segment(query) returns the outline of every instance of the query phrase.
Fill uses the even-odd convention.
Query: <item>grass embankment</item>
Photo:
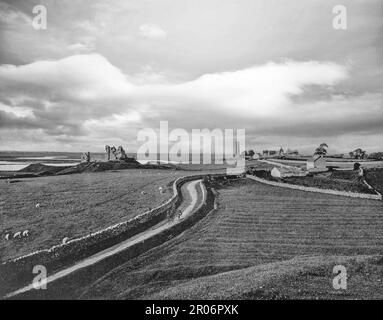
[[[153,297],[159,298],[167,296],[161,293],[173,288],[188,286],[189,281],[200,281],[200,287],[206,281],[203,277],[242,269],[285,260],[304,255],[354,255],[359,254],[368,255],[381,253],[383,248],[383,206],[381,202],[370,200],[347,198],[323,194],[316,194],[264,185],[256,182],[231,182],[219,190],[218,203],[218,210],[210,214],[201,221],[178,237],[113,270],[91,286],[84,288],[83,298],[135,299]],[[208,298],[222,289],[220,282],[217,281],[199,292],[199,299]],[[172,292],[172,297],[182,296],[181,291],[176,290]],[[333,276],[331,268],[327,281],[330,287]],[[226,289],[230,291],[231,284],[227,283]],[[243,278],[245,287],[248,278]],[[264,297],[270,297],[267,292]]]
[[[366,181],[372,186],[381,194],[383,194],[383,168],[377,168],[373,169],[370,169],[366,170],[365,177],[366,177]]]

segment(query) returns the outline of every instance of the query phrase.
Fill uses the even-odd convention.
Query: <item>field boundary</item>
[[[263,160],[257,160],[257,161],[265,163],[276,166],[283,168],[290,169],[300,169],[299,167],[288,165],[272,161],[268,160],[261,159]]]
[[[246,178],[265,184],[285,188],[294,189],[302,191],[319,193],[335,195],[355,198],[359,198],[375,200],[382,200],[382,195],[380,194],[373,195],[371,194],[358,193],[352,192],[340,191],[329,189],[322,189],[318,188],[301,186],[292,184],[278,182],[266,180],[255,176],[250,175],[246,175]]]
[[[176,184],[184,177],[179,177],[173,184],[173,196],[164,203],[150,210],[136,216],[130,219],[110,226],[100,230],[78,238],[71,239],[64,244],[55,245],[47,249],[41,249],[16,258],[10,259],[2,263],[3,266],[10,263],[14,263],[20,260],[30,258],[36,255],[44,253],[49,253],[64,247],[67,247],[77,242],[85,240],[103,233],[117,229],[122,226],[144,217],[144,216],[152,214],[157,211],[163,209],[175,200],[178,196],[178,192]]]

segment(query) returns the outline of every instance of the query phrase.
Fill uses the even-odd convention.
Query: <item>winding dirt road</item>
[[[203,205],[206,200],[206,190],[201,180],[195,180],[193,181],[187,182],[181,187],[182,201],[180,205],[177,209],[179,213],[174,220],[165,220],[149,229],[107,249],[103,250],[80,261],[70,267],[64,269],[47,277],[45,282],[47,286],[57,280],[65,277],[75,272],[93,265],[100,261],[122,252],[123,251],[160,233],[165,230],[170,228],[178,223],[187,216],[191,214]],[[35,289],[34,284],[30,284],[6,295],[5,298],[11,298]],[[200,186],[201,194],[197,191]]]

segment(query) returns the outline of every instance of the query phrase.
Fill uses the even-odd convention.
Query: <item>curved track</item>
[[[100,261],[122,252],[127,249],[156,235],[178,223],[187,216],[191,214],[201,206],[202,206],[206,199],[206,190],[201,180],[195,180],[186,183],[181,187],[182,201],[178,208],[179,214],[175,219],[164,221],[141,233],[122,242],[88,257],[76,263],[72,266],[66,268],[47,277],[46,282],[47,286],[57,280],[65,277],[79,270],[84,269],[95,264]],[[34,284],[30,284],[6,295],[5,298],[11,298],[35,289]],[[199,185],[201,193],[197,192]]]

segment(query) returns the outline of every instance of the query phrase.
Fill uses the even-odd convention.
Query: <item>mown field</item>
[[[172,297],[182,296],[189,285],[205,288],[199,292],[199,298],[206,298],[213,293],[221,292],[223,285],[227,291],[231,291],[231,284],[212,280],[209,287],[203,286],[207,277],[237,270],[240,274],[246,268],[259,266],[270,263],[279,262],[308,255],[312,256],[371,255],[381,253],[383,248],[383,202],[371,200],[355,199],[329,195],[309,193],[264,185],[250,181],[245,182],[236,182],[219,189],[219,208],[180,236],[113,270],[91,286],[84,289],[83,298],[137,299],[151,297],[159,298],[166,297],[170,291]],[[328,276],[328,284],[331,285],[332,272]],[[243,286],[248,281],[244,279]]]
[[[194,173],[181,171],[165,170],[140,170],[133,169],[127,170],[99,172],[35,178],[20,179],[13,183],[9,183],[5,180],[0,180],[0,190],[1,198],[0,251],[1,261],[20,256],[39,249],[47,248],[60,243],[64,237],[74,238],[88,234],[133,217],[159,205],[171,197],[173,193],[171,186],[173,181],[179,177]],[[5,241],[5,233],[13,233],[29,229],[30,236],[27,238]],[[159,190],[159,186],[166,190],[162,195]],[[40,208],[35,207],[39,202]]]

